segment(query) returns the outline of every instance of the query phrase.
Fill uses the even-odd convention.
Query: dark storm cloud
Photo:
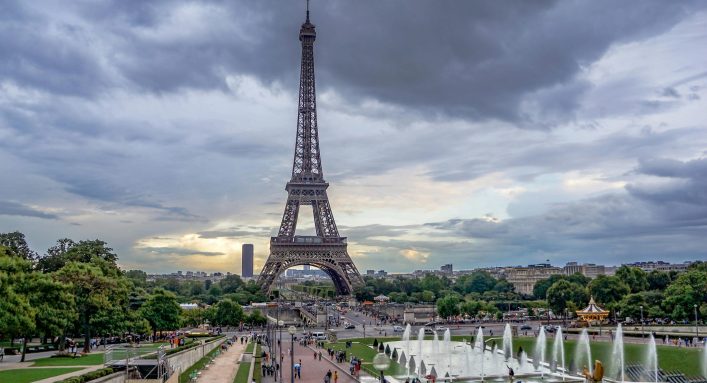
[[[58,219],[59,217],[54,214],[44,212],[18,202],[8,201],[0,201],[0,215],[14,216],[31,217],[46,219]]]
[[[662,32],[705,3],[649,1],[634,3],[599,1],[472,2],[399,0],[382,2],[312,2],[312,17],[320,32],[316,57],[320,89],[333,88],[353,102],[370,98],[409,108],[424,116],[441,115],[522,121],[526,118],[519,106],[530,95],[547,98],[543,105],[550,114],[570,114],[585,87],[574,80],[583,67],[597,60],[612,44],[642,39]],[[13,17],[2,24],[1,34],[21,38],[3,40],[0,50],[10,60],[3,60],[2,77],[59,93],[93,93],[125,81],[129,86],[161,93],[183,88],[226,88],[225,75],[237,73],[252,74],[266,83],[296,83],[298,56],[296,34],[303,17],[303,2],[245,1],[192,3],[115,1],[100,3],[83,3],[76,13],[81,23],[53,22],[28,3],[5,4],[5,9]],[[179,28],[192,28],[189,34]]]

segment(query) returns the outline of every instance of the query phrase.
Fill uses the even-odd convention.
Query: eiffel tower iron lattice
[[[314,42],[316,37],[315,26],[309,21],[309,10],[307,6],[306,21],[300,28],[299,38],[302,48],[300,84],[296,141],[291,180],[285,185],[288,196],[278,234],[270,240],[270,254],[260,274],[258,282],[264,292],[268,292],[279,275],[289,268],[300,265],[312,265],[322,270],[332,279],[338,295],[351,295],[353,287],[363,284],[362,279],[347,251],[346,237],[340,237],[326,192],[329,185],[324,179],[321,162],[317,122],[314,65]],[[295,234],[299,210],[302,205],[312,205],[316,236],[299,236]]]

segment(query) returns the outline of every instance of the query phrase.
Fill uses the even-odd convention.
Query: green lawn
[[[103,364],[103,353],[92,353],[90,354],[75,358],[69,357],[51,357],[36,359],[31,367],[44,366],[79,366],[98,365]]]
[[[324,348],[331,348],[337,350],[345,350],[347,353],[347,359],[350,354],[363,359],[362,368],[372,376],[377,377],[380,373],[374,369],[372,365],[373,357],[379,352],[368,346],[373,344],[373,338],[360,339],[348,339],[333,343],[325,343]],[[391,366],[385,371],[385,375],[396,376],[406,375],[407,370],[400,366],[397,362],[391,361]],[[346,341],[351,341],[352,345],[351,348],[346,349],[345,344]],[[396,337],[394,338],[378,338],[388,341],[400,339]]]
[[[257,383],[261,383],[262,377],[262,366],[261,368],[262,359],[259,354],[257,344],[254,348],[254,352],[253,355],[255,358],[254,370],[253,375],[253,380]]]
[[[679,348],[672,346],[667,346],[657,345],[658,361],[660,368],[667,371],[671,371],[678,370],[688,376],[697,376],[701,375],[700,366],[701,349],[693,348]],[[626,364],[643,364],[647,351],[647,346],[639,344],[624,344],[624,356]],[[607,342],[595,342],[590,344],[593,359],[599,359],[606,365],[610,364],[613,343]],[[517,353],[518,346],[522,346],[527,353],[531,356],[536,340],[526,337],[514,339],[514,348]],[[577,342],[572,340],[565,341],[565,351],[567,366],[574,357]],[[552,346],[552,342],[548,340],[547,349],[551,354]],[[503,342],[499,339],[497,343],[500,345]]]
[[[27,368],[23,369],[0,370],[0,382],[27,383],[76,371],[81,370],[81,368],[46,368],[36,369]]]
[[[247,380],[250,367],[250,362],[246,363],[244,362],[239,364],[238,370],[234,379],[233,383],[249,383]]]

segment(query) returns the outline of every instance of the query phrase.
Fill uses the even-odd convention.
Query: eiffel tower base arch
[[[361,277],[347,252],[345,243],[327,244],[292,244],[271,243],[270,255],[261,273],[258,281],[264,293],[269,294],[277,277],[291,267],[303,265],[309,265],[321,269],[332,279],[337,295],[342,296],[351,295],[355,287],[364,284]],[[300,239],[304,237],[294,237]]]

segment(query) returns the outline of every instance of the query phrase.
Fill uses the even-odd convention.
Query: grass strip
[[[36,369],[28,368],[20,369],[0,370],[0,382],[28,383],[77,371],[82,370],[82,368],[73,368],[69,367],[67,368],[46,368]]]
[[[31,367],[60,366],[77,366],[98,365],[103,364],[103,353],[93,353],[81,356],[75,358],[71,356],[59,356],[43,358],[34,360],[34,362]]]

